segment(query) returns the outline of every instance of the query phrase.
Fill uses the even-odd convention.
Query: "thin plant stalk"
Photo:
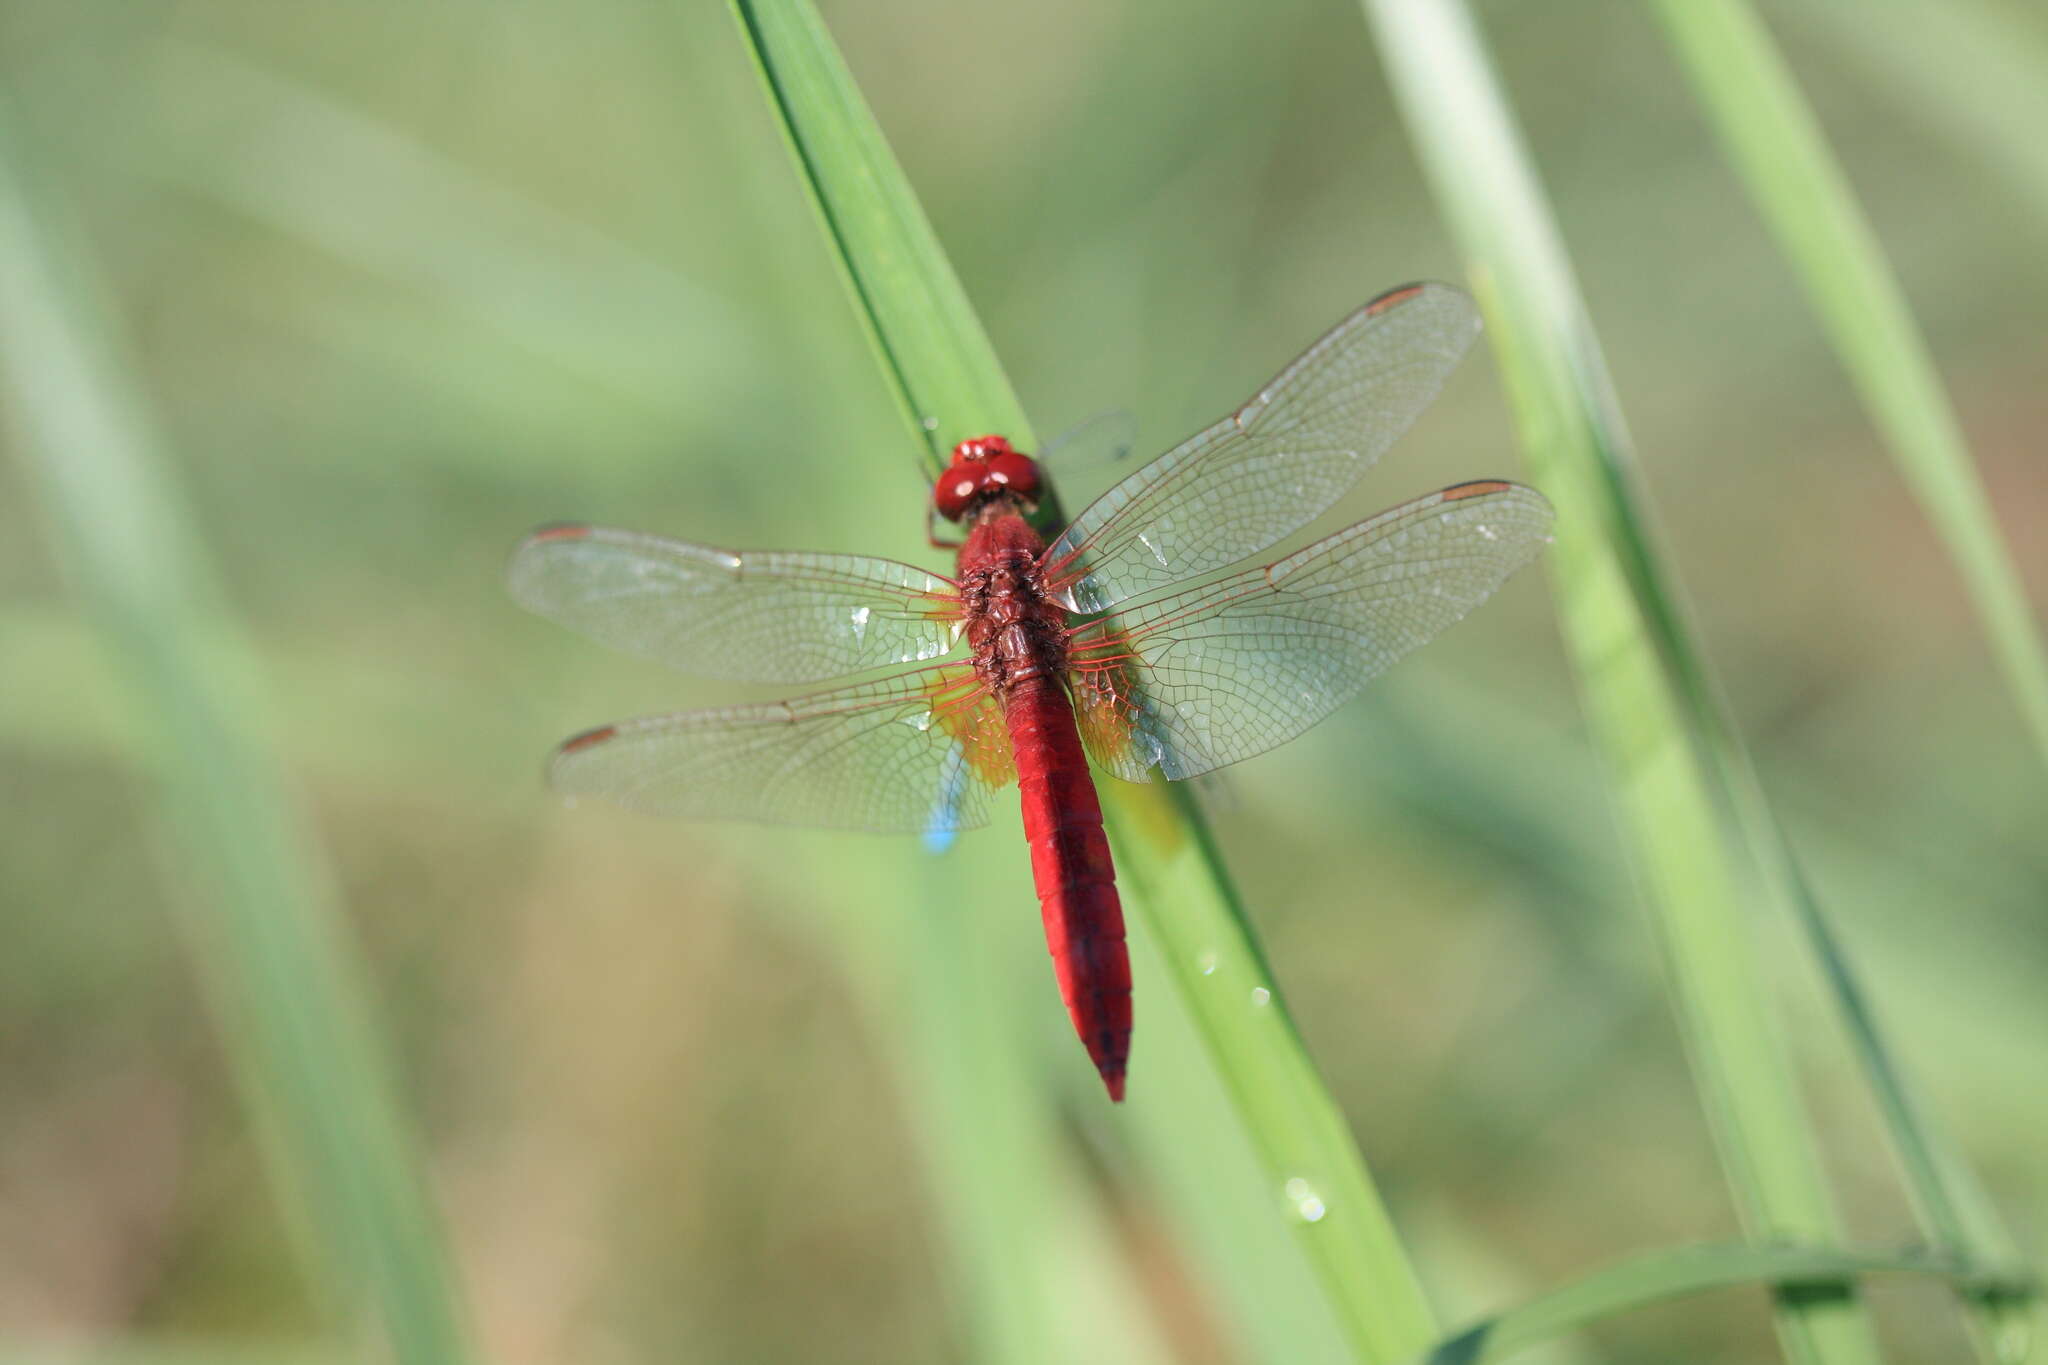
[[[124,361],[93,273],[48,197],[37,192],[0,106],[0,359],[21,451],[81,596],[119,662],[150,743],[159,813],[168,826],[182,884],[175,896],[220,1028],[302,1243],[311,1250],[319,1287],[378,1354],[412,1365],[441,1365],[473,1358],[433,1211],[400,1115],[398,1092],[373,1021],[367,974],[343,923],[333,880],[256,725],[267,709],[253,652],[231,618],[142,397]]]
[[[2048,761],[2048,649],[1923,337],[1881,247],[1798,84],[1754,11],[1741,0],[1656,0],[1664,28],[1732,163],[1785,254],[1896,463],[1956,564],[2036,749]]]
[[[1941,1252],[1867,1252],[1826,1247],[1737,1245],[1687,1247],[1644,1254],[1583,1276],[1569,1284],[1460,1331],[1417,1360],[1414,1365],[1472,1365],[1504,1358],[1519,1350],[1658,1303],[1741,1285],[1767,1283],[1791,1290],[1844,1286],[1871,1274],[1927,1275],[1988,1301],[2021,1301],[2039,1293],[2032,1273],[2011,1265],[1995,1266]]]
[[[1392,1361],[1421,1349],[1434,1335],[1434,1317],[1343,1119],[1308,1059],[1206,830],[1184,792],[1112,782],[1101,795],[1128,897],[1187,1002],[1265,1170],[1276,1214],[1295,1217],[1302,1244],[1361,1361]],[[909,186],[812,5],[805,0],[735,0],[734,10],[900,411],[923,448],[927,470],[936,475],[943,452],[966,435],[995,430],[1029,443],[1029,428],[983,330]]]
[[[792,901],[834,903],[821,884],[898,884],[901,894],[832,914],[829,939],[873,1020],[874,1032],[898,1053],[894,1070],[922,1159],[923,1175],[948,1252],[940,1264],[956,1326],[974,1361],[1011,1365],[1078,1358],[1092,1352],[1135,1365],[1163,1365],[1171,1357],[1106,1210],[1092,1199],[1091,1175],[1065,1144],[1061,1115],[1036,1102],[1035,1050],[1014,1003],[1030,961],[1011,951],[1019,934],[991,932],[1001,919],[969,912],[941,873],[982,852],[959,848],[944,865],[930,859],[906,877],[907,852],[861,838],[833,858],[828,879],[816,867],[777,861],[769,841],[748,841],[773,884]]]
[[[1750,906],[1767,871],[1750,857],[1717,768],[1689,708],[1698,690],[1684,673],[1696,658],[1636,480],[1630,444],[1555,222],[1469,15],[1456,0],[1363,0],[1422,164],[1468,259],[1533,475],[1559,509],[1557,543],[1548,559],[1564,634],[1575,664],[1591,733],[1605,760],[1635,867],[1657,921],[1700,1091],[1746,1227],[1754,1238],[1829,1245],[1839,1238],[1835,1211],[1789,1057],[1765,987]],[[1878,1359],[1874,1332],[1852,1294],[1835,1291],[1777,1295],[1780,1338],[1793,1360],[1844,1365]]]
[[[1926,349],[1879,247],[1791,74],[1755,14],[1737,0],[1676,4],[1659,2],[1664,24],[1730,155],[1786,252],[1904,473],[1964,574],[2023,713],[2048,754],[2048,666],[2013,567]],[[1929,1123],[1884,1043],[1874,1014],[1768,810],[1744,751],[1720,727],[1723,751],[1758,845],[1778,863],[1876,1094],[1918,1217],[1938,1244],[1964,1254],[2012,1255],[2013,1247],[1974,1187],[1974,1176]],[[1994,1342],[2013,1327],[1996,1308],[1986,1308],[1980,1326]]]
[[[1904,3],[1887,4],[1883,23],[1872,23],[1869,0],[1814,0],[1782,9],[1780,15],[1823,41],[1831,58],[1843,58],[1861,68],[1875,91],[1896,105],[1920,127],[1945,139],[1956,161],[1978,163],[2028,202],[2036,219],[2048,224],[2048,143],[2035,134],[2048,124],[2048,31],[2038,21],[2038,11],[1984,0],[1946,0],[1939,6]]]

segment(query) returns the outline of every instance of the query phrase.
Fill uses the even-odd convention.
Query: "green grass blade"
[[[733,10],[827,234],[898,406],[925,446],[927,469],[936,478],[952,445],[972,435],[997,431],[1034,446],[1024,413],[1002,372],[993,349],[921,207],[814,7],[804,4],[735,0]]]
[[[1836,1220],[1815,1144],[1764,985],[1747,901],[1760,875],[1728,813],[1728,795],[1692,712],[1699,690],[1687,632],[1658,554],[1605,368],[1552,215],[1470,20],[1456,0],[1364,0],[1424,168],[1461,242],[1491,329],[1534,478],[1559,508],[1557,543],[1549,558],[1562,626],[1574,660],[1592,735],[1603,754],[1636,867],[1656,915],[1703,1099],[1748,1231],[1761,1240],[1836,1241]],[[1846,1362],[1876,1360],[1875,1339],[1858,1305],[1845,1296],[1779,1298],[1781,1339],[1797,1361]]]
[[[1261,1161],[1277,1213],[1290,1197],[1317,1216],[1297,1221],[1300,1239],[1361,1359],[1390,1361],[1414,1352],[1434,1335],[1432,1315],[1347,1128],[1309,1061],[1198,817],[1180,793],[1109,782],[1102,793],[1123,880],[1143,927],[1151,931],[1203,1034]],[[1020,407],[931,229],[812,6],[802,0],[738,1],[734,8],[904,415],[926,445],[928,463],[962,436],[992,430],[1030,440]]]
[[[895,886],[896,895],[830,916],[829,939],[874,1025],[873,1033],[893,1048],[903,1104],[921,1149],[921,1165],[947,1253],[940,1261],[951,1309],[971,1359],[991,1365],[1023,1365],[1101,1355],[1136,1365],[1162,1365],[1170,1356],[1107,1212],[1093,1197],[1092,1173],[1073,1158],[1061,1114],[1037,1102],[1037,1049],[1014,1004],[1034,959],[1014,950],[1030,938],[997,916],[965,913],[949,872],[988,872],[994,847],[959,848],[943,863],[879,840],[858,840],[827,862],[791,863],[772,835],[748,839],[767,879],[793,904],[831,904],[846,884]]]
[[[1459,1332],[1417,1359],[1416,1365],[1469,1365],[1501,1359],[1522,1348],[1579,1330],[1596,1322],[1681,1297],[1750,1284],[1770,1284],[1785,1290],[1837,1289],[1870,1274],[1904,1274],[1936,1277],[1978,1297],[2023,1302],[2039,1296],[2039,1286],[2030,1272],[2016,1267],[1987,1264],[1939,1252],[1863,1252],[1792,1245],[1758,1246],[1691,1246],[1639,1256],[1602,1270]]]
[[[1224,1358],[1251,1361],[1342,1361],[1351,1355],[1344,1329],[1296,1234],[1297,1216],[1274,1219],[1275,1192],[1183,998],[1177,991],[1150,991],[1144,1003],[1144,1086],[1127,1101],[1133,1184],[1146,1189],[1175,1229],[1177,1243],[1185,1248],[1218,1318],[1235,1328],[1237,1351],[1222,1351]],[[1168,970],[1150,933],[1130,939],[1134,973],[1139,981],[1164,980]]]
[[[2043,759],[2048,761],[2048,652],[1928,351],[1875,236],[1794,80],[1763,26],[1742,0],[1658,0],[1658,12],[1723,144],[1784,251],[1904,476],[1957,564],[2019,709]]]
[[[1872,23],[1865,0],[1818,0],[1781,10],[1783,17],[1827,41],[1831,52],[1865,67],[1880,93],[1906,107],[1916,123],[1947,138],[1958,160],[1974,160],[1990,169],[2031,202],[2038,216],[2048,221],[2048,142],[2034,133],[2048,124],[2048,33],[2033,12],[1971,0],[1947,0],[1941,5],[1893,4],[1885,7],[1883,23]]]
[[[1399,1360],[1435,1334],[1434,1315],[1343,1117],[1306,1052],[1192,797],[1181,785],[1105,783],[1101,794],[1122,879],[1201,1033],[1269,1180],[1274,1206],[1290,1218],[1356,1351],[1367,1361]]]
[[[1872,1004],[1850,966],[1845,951],[1821,909],[1742,752],[1728,750],[1728,764],[1742,814],[1756,844],[1793,894],[1790,907],[1811,948],[1873,1091],[1906,1180],[1907,1193],[1921,1225],[1937,1245],[1953,1255],[1977,1262],[2018,1260],[2019,1251],[1996,1218],[1973,1172],[1933,1125],[1883,1039]],[[2012,1359],[2010,1342],[2025,1339],[2034,1305],[2016,1305],[2006,1296],[1975,1296],[1971,1320],[1980,1359]],[[1973,1288],[1966,1282],[1957,1286],[1968,1296]]]
[[[32,192],[0,110],[0,358],[20,448],[81,591],[119,662],[152,742],[163,812],[183,861],[189,936],[273,1164],[333,1295],[350,1317],[398,1361],[428,1363],[470,1358],[437,1228],[398,1116],[396,1093],[373,1028],[362,969],[340,923],[334,888],[298,816],[287,784],[253,728],[264,709],[254,662],[226,610],[95,291],[91,270],[69,251],[77,239]]]
[[[2048,662],[2010,560],[1933,367],[1879,247],[1794,80],[1753,12],[1736,0],[1659,5],[1667,30],[1733,159],[1790,259],[1904,472],[1961,567],[2035,739],[2048,756]],[[1944,1151],[1883,1043],[1874,1014],[1816,904],[1738,744],[1722,743],[1753,838],[1780,870],[1875,1090],[1920,1220],[1939,1244],[1970,1256],[2013,1254],[1998,1227],[1966,1212],[1984,1203],[1974,1192],[1953,1190],[1952,1183],[1972,1180],[1963,1162]],[[1987,1306],[1982,1324],[1986,1342],[2007,1334],[1999,1311]]]

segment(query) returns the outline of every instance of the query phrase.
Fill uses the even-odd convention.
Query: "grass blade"
[[[1976,159],[2029,199],[2037,215],[2048,221],[2048,144],[2031,132],[2048,125],[2048,35],[2033,14],[1971,0],[1950,0],[1938,8],[1906,4],[1887,7],[1884,24],[1870,24],[1868,9],[1854,0],[1824,0],[1784,10],[1784,17],[1826,39],[1830,52],[1864,66],[1879,91],[1907,108],[1916,122],[1947,138],[1958,159]]]
[[[1559,509],[1557,544],[1549,557],[1559,610],[1595,742],[1602,750],[1636,868],[1655,910],[1699,1085],[1747,1229],[1757,1239],[1827,1244],[1837,1239],[1836,1219],[1816,1148],[1764,986],[1746,902],[1760,875],[1731,819],[1717,766],[1695,722],[1698,668],[1635,481],[1629,443],[1558,231],[1472,23],[1456,0],[1364,0],[1427,175],[1461,242],[1504,371],[1531,471]],[[1872,1329],[1851,1296],[1779,1296],[1780,1335],[1798,1361],[1849,1362],[1877,1359]]]
[[[1206,1041],[1260,1159],[1276,1211],[1293,1195],[1302,1244],[1361,1359],[1389,1361],[1413,1353],[1434,1335],[1432,1315],[1345,1124],[1309,1061],[1198,816],[1181,792],[1107,783],[1102,794],[1125,886],[1142,925],[1150,930]],[[1030,440],[1020,406],[928,223],[812,6],[803,0],[736,0],[735,11],[905,418],[925,443],[929,468],[957,439],[988,430]]]
[[[1153,938],[1219,1072],[1264,1168],[1275,1206],[1293,1220],[1300,1240],[1356,1352],[1367,1362],[1400,1359],[1434,1334],[1434,1315],[1344,1120],[1306,1052],[1192,796],[1182,785],[1112,783],[1102,790],[1117,862],[1145,929]]]
[[[948,1303],[972,1359],[1002,1365],[1080,1358],[1094,1352],[1138,1365],[1161,1365],[1170,1358],[1106,1210],[1093,1197],[1091,1176],[1063,1141],[1062,1115],[1036,1102],[1036,1039],[1018,1025],[1017,998],[1033,959],[1014,950],[1030,939],[1000,916],[964,914],[951,878],[965,863],[979,873],[998,851],[985,845],[957,848],[944,864],[879,840],[857,840],[824,865],[789,863],[786,846],[760,838],[753,855],[792,903],[832,905],[834,884],[891,885],[899,888],[886,907],[868,903],[831,916],[828,938],[875,1024],[872,1031],[896,1050],[894,1070],[921,1149],[923,1179],[944,1235]]]
[[[935,479],[953,445],[971,435],[1000,431],[1035,448],[1023,411],[1001,370],[990,342],[871,113],[812,5],[736,0],[732,5],[807,190],[812,197],[899,409],[926,447],[926,465]]]
[[[1818,1246],[1690,1246],[1642,1255],[1585,1276],[1566,1286],[1457,1333],[1417,1360],[1416,1365],[1468,1365],[1501,1359],[1524,1347],[1573,1332],[1596,1322],[1676,1298],[1748,1284],[1772,1284],[1784,1289],[1839,1288],[1862,1276],[1894,1273],[1937,1277],[1984,1299],[2028,1300],[2040,1291],[2031,1273],[2011,1266],[1992,1266],[1940,1252],[1858,1252]]]
[[[2048,761],[2048,656],[2018,575],[1924,342],[1875,236],[1801,93],[1763,26],[1742,0],[1659,0],[1657,12],[1726,150],[1795,271],[1873,420],[1960,571],[2014,699],[2044,761]]]
[[[1666,28],[1732,159],[1794,266],[1897,461],[1962,570],[2023,713],[2048,757],[2048,661],[2010,559],[1926,349],[1873,233],[1769,34],[1741,0],[1659,5]],[[1920,1221],[1937,1243],[1965,1256],[2012,1256],[2013,1249],[1996,1224],[1969,1211],[1985,1206],[1974,1190],[1951,1187],[1974,1179],[1931,1129],[1881,1038],[1874,1016],[1763,798],[1745,755],[1721,727],[1721,747],[1753,838],[1793,891],[1793,904],[1825,974],[1877,1096]],[[1988,1352],[2013,1326],[1995,1305],[1983,1305],[1980,1344]]]
[[[331,1293],[367,1336],[404,1362],[455,1362],[470,1356],[433,1215],[398,1115],[397,1098],[371,1019],[361,965],[339,921],[335,891],[252,720],[264,712],[255,663],[225,609],[133,380],[125,371],[87,266],[68,252],[76,237],[36,198],[0,111],[0,349],[21,449],[77,583],[128,677],[132,702],[150,732],[163,812],[191,883],[185,896],[189,935],[268,1152]]]
[[[1342,1361],[1351,1355],[1343,1327],[1295,1232],[1296,1218],[1274,1219],[1274,1191],[1184,1000],[1177,991],[1149,991],[1145,1005],[1145,1086],[1127,1101],[1134,1179],[1164,1211],[1205,1279],[1214,1315],[1234,1325],[1239,1350],[1224,1357],[1252,1361]],[[1167,969],[1150,934],[1132,938],[1133,968],[1140,980],[1164,980]]]

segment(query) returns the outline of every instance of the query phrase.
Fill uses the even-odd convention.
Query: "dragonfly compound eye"
[[[1027,456],[1006,449],[988,460],[987,479],[991,485],[1004,487],[1026,499],[1035,499],[1039,491],[1040,479],[1036,462]]]
[[[950,521],[958,521],[965,513],[970,503],[983,489],[986,471],[978,467],[968,467],[956,464],[941,477],[934,489],[934,507],[941,516]]]

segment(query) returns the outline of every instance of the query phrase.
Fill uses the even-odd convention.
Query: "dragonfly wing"
[[[1136,417],[1129,409],[1113,408],[1093,414],[1045,444],[1033,458],[1062,482],[1123,461],[1135,450],[1137,435]]]
[[[1410,425],[1435,395],[1479,331],[1479,315],[1464,293],[1442,284],[1416,284],[1385,293],[1338,324],[1240,409],[1144,466],[1087,507],[1046,554],[1045,564],[1071,610],[1092,612],[1238,561],[1266,549],[1327,510]]]
[[[1397,660],[1467,614],[1548,542],[1553,510],[1539,492],[1513,483],[1489,481],[1460,485],[1405,504],[1326,538],[1284,559],[1133,606],[1118,617],[1082,627],[1070,649],[1071,673],[1085,738],[1097,763],[1127,780],[1147,780],[1155,769],[1172,779],[1186,778],[1258,754],[1298,736]]]
[[[632,809],[664,815],[887,832],[926,833],[975,827],[987,821],[987,793],[1010,777],[1008,741],[995,703],[967,665],[925,669],[785,701],[685,712],[621,722],[580,734],[561,745],[550,769],[551,783],[564,794],[600,796]]]
[[[730,680],[789,683],[819,681],[890,664],[933,660],[950,653],[958,638],[958,602],[951,582],[909,565],[878,558],[799,552],[738,553],[622,530],[571,525],[546,528],[532,535],[515,551],[508,571],[509,591],[523,606],[600,642],[696,674]]]

